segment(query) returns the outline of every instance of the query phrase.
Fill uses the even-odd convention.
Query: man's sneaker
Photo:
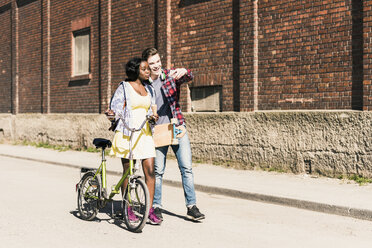
[[[128,217],[129,221],[134,222],[138,222],[139,220],[139,219],[135,214],[130,206],[128,208]]]
[[[155,207],[154,209],[154,213],[158,219],[163,220],[162,211],[162,209],[158,207]]]
[[[204,219],[205,219],[205,215],[200,212],[198,208],[197,208],[196,205],[193,206],[189,208],[188,207],[187,214],[187,218],[194,221],[198,221]]]
[[[150,224],[155,225],[160,225],[162,221],[162,220],[157,217],[154,212],[154,208],[151,208],[149,212],[148,220]]]

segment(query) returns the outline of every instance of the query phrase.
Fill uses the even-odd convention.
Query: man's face
[[[151,74],[155,76],[160,76],[161,72],[162,65],[159,54],[152,55],[154,56],[149,57],[147,61],[151,71]]]

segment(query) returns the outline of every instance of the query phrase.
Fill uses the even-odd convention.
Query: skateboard
[[[159,147],[171,145],[177,145],[178,143],[178,139],[176,138],[181,138],[185,135],[186,131],[185,127],[183,126],[178,126],[177,128],[178,121],[176,118],[172,118],[170,123],[156,125],[154,129],[153,140],[154,138],[155,147]]]

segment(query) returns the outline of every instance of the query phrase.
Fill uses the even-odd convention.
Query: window
[[[220,86],[205,86],[201,87],[192,87],[191,89],[192,111],[201,112],[220,112],[221,110],[221,101],[222,93],[221,95],[222,87]]]
[[[73,68],[72,72],[73,76],[89,75],[90,71],[90,29],[84,29],[86,30],[81,30],[73,32],[73,44],[72,48],[73,52],[73,64],[72,68]]]

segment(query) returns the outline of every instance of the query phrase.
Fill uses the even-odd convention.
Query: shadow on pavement
[[[163,209],[162,212],[164,214],[175,217],[188,221],[190,221],[196,223],[201,223],[203,222],[189,219],[185,216],[176,214],[167,210]]]
[[[175,217],[186,220],[188,220],[185,216],[179,215],[164,209],[162,211],[163,215],[164,214]]]
[[[110,224],[113,224],[124,230],[129,231],[124,223],[122,219],[122,215],[121,210],[122,209],[121,205],[121,201],[111,201],[113,202],[108,202],[105,207],[101,208],[98,213],[102,213],[107,215],[107,218],[99,218],[96,216],[92,221],[92,222],[96,222],[100,223],[100,222],[104,221]],[[79,211],[77,209],[75,210],[70,211],[70,215],[71,214],[75,217],[82,220],[79,215]]]

